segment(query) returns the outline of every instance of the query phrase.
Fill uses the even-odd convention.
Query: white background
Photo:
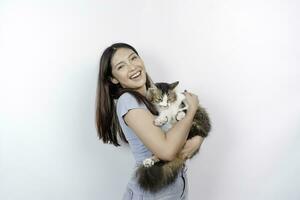
[[[300,47],[300,3],[296,0],[268,0],[264,1],[214,0],[195,1],[187,0],[142,1],[138,0],[81,1],[1,0],[0,5],[0,97],[0,200],[30,199],[35,200],[120,200],[134,164],[133,157],[127,146],[117,148],[98,140],[95,123],[95,98],[100,56],[105,48],[115,42],[125,42],[134,46],[144,61],[148,72],[155,82],[180,80],[180,89],[187,89],[198,95],[200,101],[210,114],[213,127],[210,137],[205,140],[198,155],[188,163],[189,193],[190,200],[300,200],[300,134]]]

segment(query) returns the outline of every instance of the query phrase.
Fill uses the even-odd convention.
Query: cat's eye
[[[156,101],[157,102],[159,102],[163,100],[161,98],[157,98]]]

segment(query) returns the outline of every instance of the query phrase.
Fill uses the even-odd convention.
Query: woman
[[[196,112],[199,103],[197,95],[187,92],[184,93],[187,99],[189,107],[185,118],[177,122],[166,134],[158,127],[153,124],[155,117],[158,113],[152,104],[148,102],[145,96],[147,90],[151,84],[151,79],[147,73],[143,62],[135,48],[125,43],[116,43],[105,49],[101,57],[98,81],[96,108],[96,119],[98,136],[105,143],[110,143],[116,146],[120,146],[117,139],[117,133],[124,142],[128,143],[136,161],[136,168],[146,158],[151,157],[154,153],[159,159],[169,161],[173,159],[178,153],[182,156],[187,159],[199,148],[203,141],[203,137],[197,136],[187,140],[188,133],[191,127],[193,118]],[[142,199],[146,200],[161,199],[168,199],[172,200],[187,199],[188,186],[186,172],[187,167],[183,167],[175,182],[156,193],[152,193],[142,190],[138,185],[133,173],[123,196],[123,200],[134,199]]]

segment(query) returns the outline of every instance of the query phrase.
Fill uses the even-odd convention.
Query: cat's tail
[[[173,160],[168,162],[166,161],[160,161],[154,164],[153,166],[149,167],[145,167],[142,165],[137,169],[136,174],[137,179],[140,186],[140,187],[146,191],[155,192],[172,183],[175,181],[180,171],[184,165],[185,160],[177,157]]]
[[[199,105],[196,113],[194,117],[194,118],[188,139],[191,137],[195,135],[199,135],[203,137],[207,137],[209,133],[211,130],[211,123],[210,118],[205,108]]]

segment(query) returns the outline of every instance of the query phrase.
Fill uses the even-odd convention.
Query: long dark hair
[[[117,133],[118,133],[121,139],[126,143],[128,143],[120,126],[116,112],[116,101],[123,93],[128,92],[134,95],[138,102],[143,102],[149,110],[153,115],[159,115],[153,104],[148,101],[146,97],[135,91],[129,88],[124,88],[119,84],[113,84],[110,79],[112,75],[111,59],[118,48],[127,48],[132,50],[138,55],[139,55],[135,48],[128,44],[124,43],[115,43],[105,49],[101,56],[99,70],[97,87],[96,102],[96,117],[95,115],[97,132],[99,139],[106,143],[112,144],[115,146],[120,146],[119,142],[118,144]],[[152,80],[146,72],[146,90],[153,84]]]

